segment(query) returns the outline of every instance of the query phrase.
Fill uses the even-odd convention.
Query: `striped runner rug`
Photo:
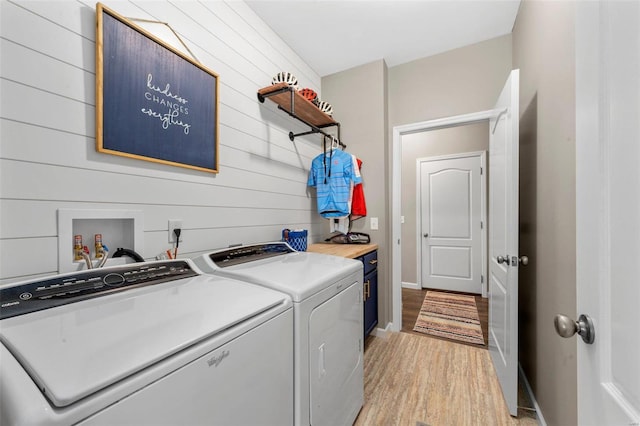
[[[474,296],[434,291],[428,291],[425,298],[413,330],[418,332],[480,345],[484,345],[484,340]]]

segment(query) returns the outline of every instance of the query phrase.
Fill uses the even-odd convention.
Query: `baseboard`
[[[421,286],[416,283],[414,283],[402,282],[401,284],[402,288],[406,288],[410,289],[421,290]]]
[[[386,339],[389,335],[391,333],[392,323],[388,323],[386,327],[384,329],[378,327],[373,329],[371,333],[371,334],[375,336],[376,337],[384,338]]]
[[[546,422],[543,415],[539,405],[538,404],[534,394],[520,363],[518,363],[519,376],[522,381],[526,391],[536,411],[537,420],[539,425],[543,426],[547,426]]]

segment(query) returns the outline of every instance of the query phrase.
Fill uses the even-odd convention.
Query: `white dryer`
[[[293,313],[291,298],[286,294],[231,279],[201,274],[191,261],[175,260],[96,269],[4,286],[0,290],[0,425],[34,424],[49,425],[89,424],[102,425],[136,424],[171,425],[289,425],[293,423],[293,345],[292,341]]]
[[[195,262],[204,272],[239,279],[287,293],[292,297],[294,305],[295,390],[294,407],[296,425],[333,426],[352,425],[363,404],[363,311],[362,288],[363,267],[360,261],[315,253],[297,252],[285,243],[268,243],[220,250],[196,258]]]

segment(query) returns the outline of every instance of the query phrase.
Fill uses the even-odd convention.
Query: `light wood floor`
[[[480,345],[467,345],[412,332],[391,333],[385,338],[370,336],[366,341],[364,359],[365,393],[365,403],[354,425],[363,426],[385,426],[400,425],[404,426],[473,425],[537,425],[535,414],[525,410],[519,410],[518,418],[512,418],[509,414],[501,392],[488,350]]]

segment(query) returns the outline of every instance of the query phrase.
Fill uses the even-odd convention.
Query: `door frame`
[[[423,289],[422,276],[422,261],[423,257],[422,248],[422,227],[418,225],[422,212],[421,213],[422,199],[421,164],[426,162],[478,157],[480,161],[481,172],[480,179],[480,218],[482,223],[480,239],[481,253],[481,294],[484,299],[488,296],[487,283],[484,279],[487,275],[487,244],[486,233],[487,229],[486,206],[487,178],[486,155],[486,151],[475,151],[471,152],[465,152],[447,155],[416,158],[416,200],[420,201],[416,203],[416,229],[420,228],[416,235],[417,271],[417,283],[419,288]]]
[[[391,215],[391,260],[392,304],[391,323],[387,328],[393,331],[400,331],[402,327],[402,295],[401,262],[402,255],[401,244],[401,185],[402,157],[401,145],[403,136],[415,133],[488,121],[505,111],[501,109],[497,110],[493,109],[483,111],[431,120],[393,127],[393,139],[391,149],[391,169],[392,183],[390,187],[392,204]]]

